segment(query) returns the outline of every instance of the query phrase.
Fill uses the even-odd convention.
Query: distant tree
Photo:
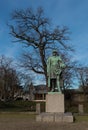
[[[83,91],[85,97],[87,92],[88,94],[88,67],[80,66],[81,67],[77,67],[76,72],[77,77],[79,82],[79,89]]]
[[[62,28],[58,26],[57,27],[53,27],[53,23],[52,25],[47,17],[45,17],[44,12],[42,8],[38,8],[37,11],[34,12],[32,9],[22,10],[15,10],[12,15],[12,18],[13,22],[9,24],[10,30],[10,34],[15,38],[15,42],[18,42],[24,44],[26,48],[26,52],[23,54],[22,63],[21,63],[23,67],[24,67],[28,70],[32,70],[34,72],[38,74],[42,74],[45,75],[45,78],[47,82],[47,75],[46,66],[47,68],[46,61],[48,56],[49,56],[53,49],[57,49],[59,53],[60,54],[65,52],[65,55],[68,50],[72,50],[72,48],[66,44],[69,39],[69,29],[65,26],[62,27]]]
[[[0,56],[0,95],[2,99],[3,97],[4,101],[5,101],[10,98],[13,98],[14,97],[14,93],[17,92],[17,91],[19,87],[19,79],[16,71],[12,66],[12,59],[8,58],[4,56]]]
[[[31,76],[24,71],[23,72],[19,72],[19,76],[21,83],[21,85],[22,83],[25,91],[28,90],[29,90],[29,86],[32,82],[32,76]]]

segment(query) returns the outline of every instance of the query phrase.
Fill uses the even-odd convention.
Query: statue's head
[[[55,56],[58,54],[57,50],[53,50],[52,55]]]

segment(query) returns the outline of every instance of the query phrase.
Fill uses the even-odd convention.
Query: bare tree
[[[62,89],[63,89],[63,90],[65,94],[65,90],[73,87],[74,85],[75,71],[75,70],[77,67],[77,62],[76,61],[72,61],[71,58],[71,56],[69,55],[65,55],[65,52],[64,54],[63,52],[62,57],[64,61],[66,66],[64,70],[62,72],[60,76],[60,80],[62,81],[60,81]]]
[[[18,88],[19,84],[19,81],[17,73],[15,69],[13,69],[12,64],[12,59],[8,58],[4,56],[0,56],[0,84],[1,82],[0,87],[0,94],[1,98],[3,98],[6,102],[7,99],[15,97],[14,96],[14,92],[16,92]]]
[[[85,97],[87,92],[88,94],[88,67],[84,67],[80,66],[81,67],[77,67],[76,72],[77,77],[79,82],[79,87],[83,92]]]
[[[23,65],[26,69],[31,70],[36,73],[45,75],[46,82],[47,80],[46,61],[53,48],[54,50],[56,47],[59,53],[70,50],[72,49],[66,44],[69,39],[69,29],[66,27],[65,26],[61,28],[62,27],[56,26],[58,27],[52,27],[52,25],[47,17],[45,17],[44,12],[42,8],[38,8],[37,11],[34,12],[32,9],[22,10],[15,10],[12,15],[13,25],[11,22],[10,25],[10,34],[15,38],[15,42],[17,42],[21,43],[25,45],[27,52],[23,54],[23,58],[22,64],[23,62],[22,67]]]

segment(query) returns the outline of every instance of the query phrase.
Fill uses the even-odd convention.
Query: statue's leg
[[[48,91],[50,91],[51,83],[50,85],[51,80],[49,76],[48,79]]]
[[[58,91],[58,92],[62,92],[61,91],[60,85],[59,76],[57,76],[57,82],[56,80]]]
[[[54,92],[54,79],[51,79],[50,88],[51,92]]]

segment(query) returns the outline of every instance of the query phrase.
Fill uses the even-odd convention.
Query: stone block
[[[64,113],[64,95],[63,94],[55,93],[53,94],[47,94],[46,97],[46,112],[53,112]]]
[[[69,123],[73,122],[73,118],[72,113],[64,113],[63,120],[63,122],[69,122]]]
[[[42,120],[42,116],[40,115],[36,115],[36,121],[37,121],[41,122]]]
[[[42,116],[42,121],[45,122],[53,122],[54,120],[54,115],[49,113],[50,114],[47,113]]]
[[[78,108],[79,113],[83,113],[84,111],[83,106],[84,105],[80,104],[79,103]]]
[[[55,122],[62,122],[63,120],[63,114],[61,113],[57,114],[59,113],[55,113]]]

